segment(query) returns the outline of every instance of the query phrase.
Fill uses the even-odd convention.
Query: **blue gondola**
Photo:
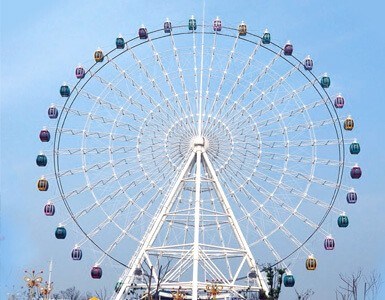
[[[356,155],[360,153],[360,145],[357,141],[353,141],[355,142],[351,143],[349,148],[350,152],[352,155]]]
[[[58,239],[65,239],[66,237],[66,231],[65,227],[59,225],[56,229],[55,233],[55,237]]]
[[[192,15],[188,22],[188,26],[189,30],[196,30],[197,28],[197,23],[195,17]]]
[[[295,284],[295,279],[293,275],[289,274],[287,275],[285,275],[283,279],[284,285],[286,287],[293,287]]]
[[[70,90],[69,86],[65,83],[60,87],[60,95],[63,97],[69,97],[70,95]]]
[[[339,216],[337,220],[337,223],[340,228],[344,228],[348,226],[349,224],[349,220],[347,216],[343,214]]]
[[[326,72],[321,79],[320,83],[322,88],[329,88],[330,86],[331,81],[329,76],[328,76]]]
[[[47,156],[42,153],[40,153],[36,158],[36,162],[37,166],[41,167],[45,167],[47,164]]]
[[[125,42],[123,37],[121,36],[123,35],[119,35],[116,39],[116,48],[119,49],[124,49],[125,45]]]
[[[264,32],[264,33],[262,37],[262,44],[270,44],[271,40],[271,35],[268,30],[267,28]]]
[[[164,23],[164,33],[171,33],[172,29],[172,24],[168,18],[167,18],[165,22]]]

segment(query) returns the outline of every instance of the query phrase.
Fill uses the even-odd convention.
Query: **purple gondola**
[[[333,250],[335,246],[335,241],[333,237],[329,236],[325,238],[324,242],[324,246],[325,250]]]
[[[305,59],[304,62],[304,69],[308,71],[312,70],[313,66],[313,61],[310,56],[309,54]]]
[[[358,197],[356,192],[352,191],[351,191],[347,193],[346,198],[347,202],[350,204],[355,204],[357,201]]]
[[[222,27],[222,23],[220,19],[219,18],[218,16],[213,22],[213,30],[218,32],[221,31]]]
[[[48,117],[51,119],[56,119],[58,116],[58,110],[55,105],[52,104],[48,109]]]
[[[85,73],[86,73],[84,68],[80,65],[77,67],[76,67],[75,71],[75,75],[77,79],[83,79],[85,77]]]
[[[44,207],[44,214],[47,216],[53,216],[55,213],[55,206],[52,202],[48,202]]]
[[[268,30],[269,29],[265,29],[264,33],[262,37],[262,44],[270,44],[271,40],[271,35]]]
[[[293,52],[293,46],[289,40],[285,45],[283,51],[284,51],[284,55],[289,56],[291,56]]]
[[[344,97],[340,94],[339,93],[335,99],[334,104],[334,106],[337,108],[343,108],[345,103]]]
[[[71,252],[71,256],[73,260],[81,260],[82,258],[82,251],[79,246],[76,245],[72,250]]]
[[[147,29],[146,29],[143,24],[139,29],[138,32],[139,38],[142,39],[147,39],[148,37]]]

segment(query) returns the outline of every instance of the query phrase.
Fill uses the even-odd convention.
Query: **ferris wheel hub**
[[[206,151],[208,148],[209,144],[208,139],[202,136],[196,136],[192,138],[191,142],[191,146],[192,148],[195,152],[199,150],[202,151]]]
[[[193,142],[194,146],[204,146],[205,144],[205,138],[202,136],[196,136],[195,138],[194,136]]]

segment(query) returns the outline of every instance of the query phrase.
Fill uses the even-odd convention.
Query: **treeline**
[[[99,299],[100,300],[104,300],[109,299],[111,295],[107,294],[107,289],[105,288],[92,292],[87,292],[83,293],[74,286],[69,288],[65,290],[58,291],[52,293],[51,298],[57,300],[88,300],[93,297],[95,297]]]

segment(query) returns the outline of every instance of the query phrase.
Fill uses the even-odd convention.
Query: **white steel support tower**
[[[127,299],[129,294],[141,290],[145,291],[149,289],[153,295],[157,292],[172,293],[178,290],[184,292],[186,298],[197,299],[205,299],[211,286],[215,284],[220,292],[217,297],[233,295],[239,297],[246,291],[252,291],[267,290],[264,280],[242,232],[209,157],[206,152],[210,142],[201,136],[193,138],[190,151],[174,185],[166,196],[156,217],[146,232],[136,253],[131,260],[125,273],[121,279],[121,287],[116,299]],[[216,234],[210,233],[211,240],[205,239],[205,231],[216,231]],[[174,223],[173,232],[168,232],[170,223]],[[175,223],[179,223],[178,230],[175,229]],[[153,285],[149,286],[150,277]],[[163,238],[168,234],[170,238]],[[189,211],[195,212],[190,215]],[[193,215],[192,220],[188,217]],[[162,241],[160,245],[157,240]]]

